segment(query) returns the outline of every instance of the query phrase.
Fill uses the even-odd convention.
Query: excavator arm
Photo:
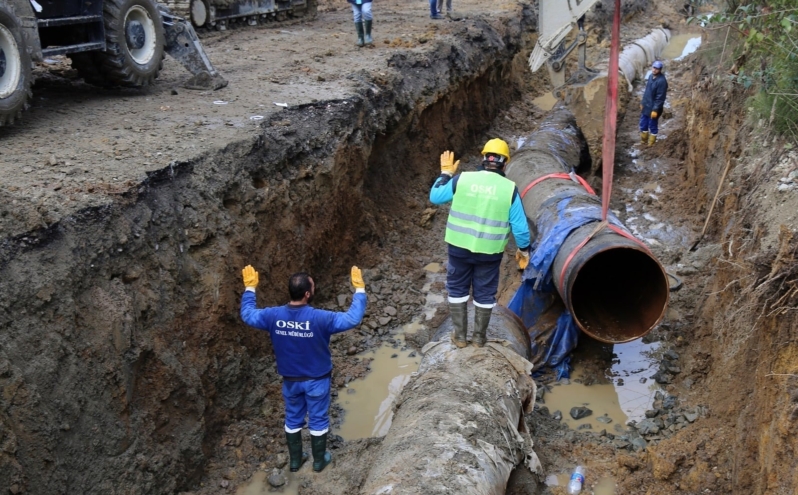
[[[576,73],[572,75],[571,81],[585,83],[595,75],[585,64],[587,35],[583,26],[583,15],[600,0],[539,0],[538,32],[539,36],[537,43],[529,59],[530,68],[534,73],[546,62],[553,86],[557,88],[566,84],[564,59],[575,49],[578,49],[578,68]],[[565,47],[565,39],[575,26],[578,30],[577,38],[570,44]]]

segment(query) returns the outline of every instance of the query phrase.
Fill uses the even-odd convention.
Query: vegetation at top
[[[718,32],[727,34],[724,40],[724,51],[728,49],[734,56],[728,59],[734,62],[729,71],[734,82],[756,91],[750,103],[757,117],[767,121],[778,131],[798,143],[798,0],[726,0],[723,7],[717,12],[689,18],[688,22],[699,23],[708,28],[721,28]],[[705,0],[694,3],[707,3]]]

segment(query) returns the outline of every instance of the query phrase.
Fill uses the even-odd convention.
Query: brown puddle
[[[688,54],[696,49],[695,42],[690,40],[698,39],[700,45],[701,35],[693,33],[694,34],[677,34],[673,36],[661,54],[661,58],[666,60],[677,59]],[[691,49],[685,50],[688,45],[689,42]],[[685,53],[687,50],[689,53]]]
[[[655,355],[658,344],[644,344],[641,339],[625,344],[616,344],[613,349],[617,357],[613,362],[610,372],[612,379],[611,383],[584,385],[578,382],[586,378],[583,370],[578,364],[574,367],[569,384],[555,383],[544,397],[544,403],[552,414],[559,410],[562,414],[563,420],[570,428],[576,429],[588,423],[594,431],[613,430],[615,424],[625,425],[630,420],[640,421],[645,418],[645,411],[651,407],[655,394],[660,388],[655,381],[649,378],[655,371],[657,365]],[[592,415],[575,421],[569,414],[572,407],[585,406],[592,410]],[[601,417],[608,418],[600,422]]]
[[[236,495],[262,495],[271,494],[294,495],[298,495],[298,490],[299,484],[294,473],[290,473],[287,469],[283,471],[288,481],[284,486],[277,488],[270,486],[267,480],[268,474],[263,471],[258,471],[254,473],[252,477],[246,485],[239,487],[236,491]],[[306,462],[305,466],[303,466],[303,470],[310,463]]]
[[[346,389],[339,392],[338,402],[345,411],[344,420],[339,430],[334,432],[346,440],[384,436],[390,427],[392,419],[392,404],[410,378],[412,373],[416,373],[421,357],[411,349],[403,351],[385,344],[375,351],[367,351],[358,356],[363,357],[372,357],[371,370],[363,379],[354,380],[348,384]],[[410,357],[411,352],[415,357]]]
[[[539,107],[542,111],[550,111],[556,104],[558,100],[551,91],[532,100],[532,103]]]
[[[593,484],[589,477],[590,472],[588,467],[585,476],[585,482],[581,493],[597,495],[615,495],[615,481],[614,477],[606,477],[602,478]],[[558,486],[567,487],[570,480],[571,473],[560,473],[558,474],[551,474],[546,477],[545,482],[546,486]]]

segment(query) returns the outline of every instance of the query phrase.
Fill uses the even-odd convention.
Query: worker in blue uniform
[[[290,460],[290,470],[295,473],[308,458],[307,453],[303,452],[301,432],[307,415],[313,458],[313,470],[320,473],[331,461],[331,454],[325,449],[330,425],[329,414],[332,365],[331,352],[329,347],[331,335],[351,329],[360,324],[366,311],[367,299],[361,271],[356,266],[351,268],[351,283],[356,289],[350,308],[345,312],[336,312],[317,309],[309,305],[315,295],[315,284],[313,278],[306,273],[294,273],[289,280],[289,290],[290,302],[283,306],[257,309],[255,291],[258,284],[258,272],[249,264],[242,272],[245,289],[242,299],[240,314],[244,322],[255,328],[269,332],[276,359],[278,374],[283,377],[282,391],[285,402],[285,428]]]
[[[641,111],[641,115],[639,123],[640,135],[642,144],[654,145],[657,139],[658,131],[658,121],[663,111],[668,88],[668,84],[665,75],[662,73],[663,65],[662,61],[655,61],[652,65],[651,74],[647,81],[640,107]]]
[[[430,201],[435,204],[452,203],[447,222],[445,240],[448,246],[447,282],[448,302],[454,329],[451,336],[454,345],[461,348],[467,346],[467,304],[472,288],[475,308],[474,329],[471,342],[476,348],[484,346],[491,314],[496,302],[501,261],[512,230],[517,246],[516,259],[521,270],[525,269],[529,261],[530,233],[521,197],[515,184],[504,176],[504,169],[510,159],[509,145],[501,139],[490,139],[482,149],[483,161],[478,170],[455,175],[460,161],[454,162],[454,153],[447,151],[441,155],[441,174],[430,191]]]

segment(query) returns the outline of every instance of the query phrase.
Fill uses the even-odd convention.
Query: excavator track
[[[160,0],[176,15],[190,20],[193,26],[200,32],[213,29],[222,31],[232,27],[243,26],[253,26],[264,23],[281,23],[300,18],[311,18],[315,16],[317,9],[317,0]]]

